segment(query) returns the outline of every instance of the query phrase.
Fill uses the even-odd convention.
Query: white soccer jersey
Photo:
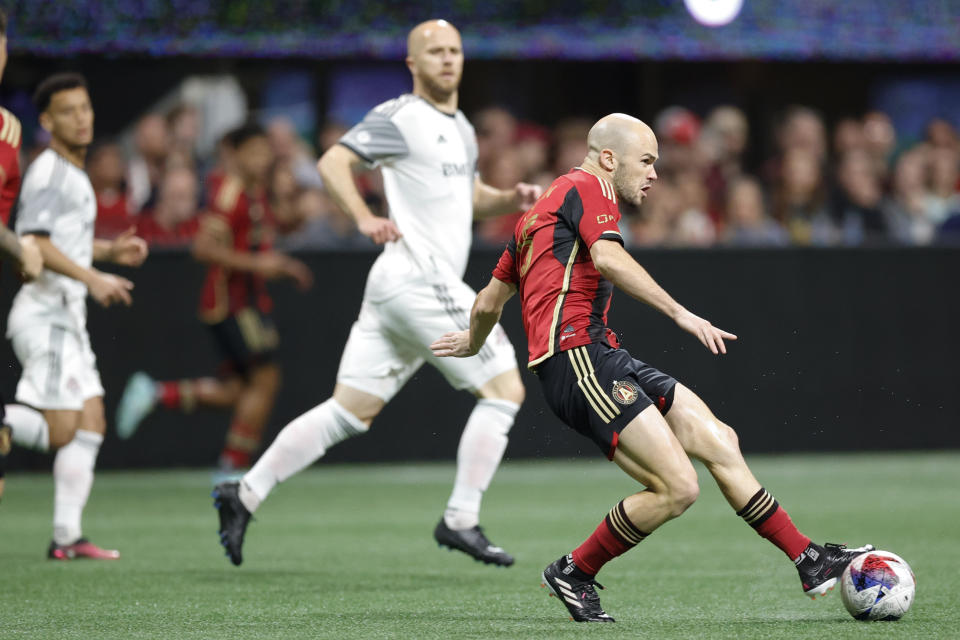
[[[49,235],[52,244],[74,263],[87,268],[91,267],[93,255],[94,225],[97,211],[95,193],[86,173],[50,148],[40,154],[27,170],[20,193],[16,215],[16,231],[18,235],[35,234]],[[85,309],[86,286],[78,281],[45,269],[36,281],[23,285],[15,298],[8,323],[7,335],[11,336],[18,331],[39,323],[55,323],[78,329],[77,309]]]
[[[473,198],[477,158],[477,144],[474,129],[462,112],[446,114],[418,95],[407,94],[377,106],[340,139],[340,143],[354,151],[372,166],[381,166],[390,216],[403,236],[400,241],[386,245],[383,257],[389,260],[392,254],[403,254],[423,271],[440,269],[462,278],[467,262],[472,238]]]

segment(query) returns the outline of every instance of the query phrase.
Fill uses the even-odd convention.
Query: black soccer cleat
[[[563,602],[570,614],[572,620],[579,622],[616,622],[602,608],[595,587],[603,590],[604,587],[578,569],[573,562],[572,558],[569,554],[560,558],[546,567],[542,574],[541,586],[547,588],[551,597],[555,597]]]
[[[514,558],[501,548],[493,545],[486,537],[481,527],[477,526],[463,530],[453,530],[448,527],[442,517],[434,531],[434,537],[439,546],[459,550],[484,563],[507,567],[514,563]]]
[[[242,548],[245,532],[252,515],[242,503],[239,498],[239,481],[228,481],[216,485],[211,495],[215,499],[214,506],[218,511],[220,523],[219,535],[221,544],[226,550],[226,554],[234,565],[239,566],[242,562]]]
[[[874,546],[869,544],[857,548],[849,549],[844,545],[832,543],[826,543],[822,547],[811,542],[795,563],[801,579],[804,593],[814,600],[817,596],[824,596],[829,591],[833,590],[844,570],[853,559],[862,554],[874,550]]]

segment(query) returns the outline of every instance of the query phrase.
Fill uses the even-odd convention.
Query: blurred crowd
[[[623,212],[622,231],[628,246],[646,247],[927,245],[960,241],[960,139],[954,126],[943,120],[931,120],[922,141],[900,141],[890,118],[880,111],[838,121],[829,131],[821,115],[806,106],[791,107],[775,122],[767,157],[754,148],[750,122],[737,107],[720,106],[701,116],[679,106],[664,109],[652,122],[660,143],[659,180],[640,209]],[[164,113],[149,113],[139,118],[126,142],[99,142],[88,154],[88,171],[98,199],[98,236],[111,237],[134,225],[153,246],[184,246],[189,244],[212,187],[229,168],[231,150],[222,142],[208,158],[197,152],[203,121],[197,108],[182,103]],[[343,124],[326,123],[311,142],[300,135],[290,121],[280,116],[265,123],[275,158],[268,187],[285,249],[374,249],[327,196],[315,168],[317,158],[347,130]],[[490,107],[472,115],[479,143],[478,171],[485,182],[506,189],[521,181],[546,185],[584,159],[589,119],[567,118],[551,128],[518,119],[503,107]],[[477,246],[501,246],[511,234],[518,214],[477,224]],[[382,183],[376,170],[356,175],[361,192],[375,213],[387,215]],[[746,159],[761,159],[749,167]]]

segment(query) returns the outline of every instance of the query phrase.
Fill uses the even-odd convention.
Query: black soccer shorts
[[[233,373],[246,376],[252,368],[275,361],[279,341],[278,333],[271,317],[253,308],[244,308],[218,323],[209,325],[224,360],[223,374]]]
[[[570,349],[554,355],[539,365],[536,370],[548,404],[556,415],[570,427],[594,441],[608,459],[613,460],[620,433],[635,416],[652,404],[664,415],[672,406],[676,380],[653,367],[631,357],[625,349],[612,347],[604,343],[595,343]]]

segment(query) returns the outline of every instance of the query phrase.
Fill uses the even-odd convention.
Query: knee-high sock
[[[59,449],[54,459],[53,472],[55,489],[54,500],[53,538],[56,543],[62,545],[72,544],[82,536],[81,520],[83,510],[89,496],[94,477],[94,468],[99,449],[103,441],[103,436],[96,432],[79,429],[70,443]]]
[[[483,492],[487,489],[501,461],[508,442],[508,432],[512,426],[519,407],[516,403],[497,399],[480,399],[469,417],[458,446],[456,481],[444,515],[446,525],[452,529],[466,529],[477,525]]]
[[[324,455],[330,447],[350,437],[364,433],[370,428],[332,398],[296,418],[284,428],[248,473],[244,475],[240,484],[239,497],[247,509],[253,512],[276,485],[305,468]]]
[[[49,451],[49,428],[42,413],[22,405],[12,404],[5,406],[6,416],[6,422],[11,428],[13,442],[19,446],[41,452]]]
[[[769,540],[786,554],[792,560],[797,562],[810,543],[810,539],[798,531],[787,513],[772,496],[762,486],[759,490],[737,514],[741,517],[763,537]]]

